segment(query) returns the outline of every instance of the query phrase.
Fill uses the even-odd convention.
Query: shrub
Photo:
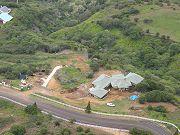
[[[37,115],[38,113],[39,112],[40,112],[39,108],[38,108],[36,103],[32,104],[34,105],[29,105],[25,108],[25,112],[32,115]]]
[[[95,72],[98,71],[100,66],[99,66],[98,62],[94,61],[93,60],[90,64],[90,68]]]
[[[154,135],[152,133],[148,131],[142,130],[136,128],[132,128],[131,130],[130,128],[130,134],[133,135]]]
[[[26,130],[24,126],[19,125],[15,125],[11,127],[10,132],[14,134],[15,135],[24,135],[26,132]]]
[[[88,133],[90,132],[90,128],[88,128],[83,132]]]
[[[41,129],[39,134],[42,135],[47,135],[48,133],[48,129],[47,128],[43,128]]]
[[[83,128],[80,126],[78,126],[76,130],[78,132],[83,132]]]
[[[153,109],[154,108],[150,105],[147,107],[148,111],[152,111]]]
[[[167,113],[167,109],[163,106],[156,106],[158,107],[153,107],[153,110],[159,112],[163,113]]]
[[[62,135],[71,135],[71,130],[68,128],[64,128],[61,132]]]
[[[77,121],[73,118],[68,121],[72,124],[75,124],[73,123]]]
[[[54,124],[56,126],[60,126],[60,122],[59,121],[55,121]]]
[[[139,98],[139,102],[140,104],[144,104],[146,100],[145,97],[146,96],[140,96]]]

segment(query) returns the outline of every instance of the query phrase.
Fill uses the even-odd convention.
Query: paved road
[[[171,135],[167,130],[160,126],[155,123],[149,122],[150,121],[138,120],[140,121],[134,120],[130,120],[118,118],[119,119],[107,116],[106,117],[94,114],[88,114],[71,110],[69,109],[62,108],[60,107],[45,101],[41,99],[33,98],[28,97],[21,92],[14,90],[8,88],[0,87],[0,96],[3,96],[11,99],[17,102],[28,105],[33,103],[36,102],[38,106],[42,110],[65,119],[76,119],[77,122],[94,125],[112,128],[123,129],[129,130],[130,129],[134,127],[143,129],[148,130],[154,133],[154,135]]]

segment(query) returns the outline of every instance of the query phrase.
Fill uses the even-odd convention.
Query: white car
[[[114,107],[115,107],[115,104],[111,103],[107,103],[107,106]]]

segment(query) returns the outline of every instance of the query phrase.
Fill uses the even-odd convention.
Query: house
[[[110,86],[113,88],[123,90],[125,90],[134,85],[136,85],[143,81],[144,78],[139,75],[130,72],[129,74],[125,76],[126,75],[122,74],[112,75],[111,77],[104,74],[100,75],[97,79],[92,82],[92,84],[95,86],[91,88],[90,87],[89,92],[90,94],[96,97],[101,98],[105,97],[107,95],[108,91],[106,90],[104,90]]]
[[[11,9],[5,6],[1,6],[0,9],[0,13],[10,13],[11,11]]]
[[[3,20],[3,24],[4,24],[9,21],[13,19],[13,17],[7,13],[1,13],[0,16],[0,20]]]

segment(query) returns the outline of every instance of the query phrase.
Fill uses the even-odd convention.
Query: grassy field
[[[165,35],[170,36],[170,38],[176,41],[180,41],[180,20],[180,16],[179,11],[180,13],[180,8],[178,7],[177,6],[176,10],[171,9],[173,8],[167,7],[162,7],[150,5],[146,5],[148,6],[138,6],[139,11],[140,9],[140,14],[135,17],[138,17],[140,19],[138,23],[137,24],[145,30],[147,29],[151,30],[149,31],[155,33],[159,32],[161,35]],[[153,21],[153,22],[149,24],[146,24],[142,21],[145,19],[152,19]],[[152,8],[154,9],[151,9]]]

